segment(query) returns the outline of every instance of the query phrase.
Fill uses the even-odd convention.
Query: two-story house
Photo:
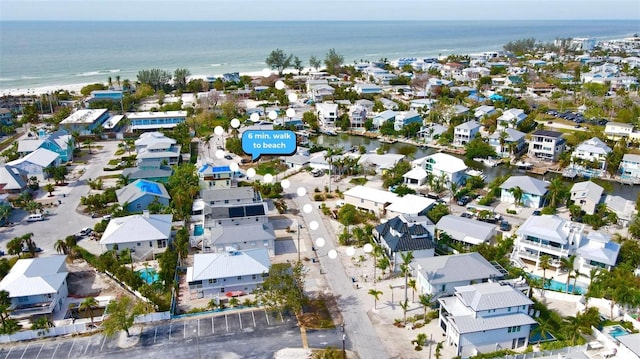
[[[543,207],[547,191],[548,183],[546,182],[526,175],[524,176],[511,176],[500,185],[501,193],[500,201],[502,202],[515,204],[516,200],[513,193],[513,189],[517,187],[522,191],[522,195],[519,201],[521,206],[532,208],[538,208]]]
[[[537,130],[532,133],[531,139],[529,144],[528,155],[531,157],[538,158],[544,160],[557,161],[560,155],[565,149],[566,140],[562,137],[562,133],[560,132],[544,130]]]
[[[230,166],[223,165],[221,166],[217,166],[209,163],[205,163],[199,168],[197,172],[200,182],[201,189],[227,189],[235,186],[235,172],[231,170]]]
[[[464,163],[464,161],[454,156],[442,153],[434,153],[434,154],[412,161],[412,165],[415,167],[420,166],[427,172],[427,177],[430,176],[440,179],[447,185],[452,182],[459,184],[463,182],[466,177],[465,173],[468,168]]]
[[[482,353],[494,352],[497,348],[514,349],[527,347],[532,326],[537,322],[529,315],[533,302],[519,290],[509,285],[491,282],[457,287],[453,296],[438,299],[440,306],[439,324],[445,334],[447,343],[455,348],[456,354],[465,357],[473,356]]]
[[[176,140],[165,136],[165,135],[159,132],[149,132],[141,134],[140,138],[135,141],[135,146],[137,154],[138,165],[142,167],[147,166],[147,163],[154,163],[159,161],[162,165],[169,165],[171,166],[179,164],[181,146],[177,144]]]
[[[93,130],[98,127],[102,128],[103,123],[109,119],[110,115],[108,109],[82,109],[76,111],[60,122],[60,125],[70,133],[77,132],[82,136],[91,135]]]
[[[373,117],[372,121],[374,128],[380,128],[384,123],[389,122],[394,122],[394,129],[395,127],[395,123],[396,111],[390,110],[386,110],[384,111],[379,113]]]
[[[480,129],[480,125],[477,121],[473,120],[462,123],[454,128],[454,137],[453,144],[457,146],[464,146],[468,143],[475,138],[476,134],[478,134]]]
[[[619,172],[622,179],[627,180],[636,181],[640,180],[640,155],[636,154],[624,154],[619,166]]]
[[[571,188],[570,193],[571,193],[570,198],[574,204],[578,206],[587,214],[594,215],[597,205],[602,202],[603,188],[596,183],[589,181],[575,183]]]
[[[332,103],[326,103],[316,103],[316,111],[318,115],[318,119],[321,125],[322,126],[333,127],[338,117],[338,104]]]
[[[65,163],[73,160],[74,142],[73,138],[65,129],[60,129],[52,133],[48,133],[44,130],[38,131],[38,138],[34,139],[29,138],[18,141],[18,152],[22,157],[33,152],[39,148],[43,148],[58,153],[61,162]]]
[[[46,169],[62,165],[61,164],[60,155],[57,153],[44,148],[39,148],[23,157],[7,163],[7,165],[19,171],[28,178],[35,177],[38,181],[43,182],[51,176]]]
[[[116,190],[116,194],[119,204],[130,213],[140,212],[147,209],[151,203],[157,202],[163,206],[168,207],[171,197],[163,184],[146,180],[139,179],[129,184],[122,188]]]
[[[101,238],[100,243],[104,251],[116,249],[120,251],[126,249],[131,250],[133,259],[140,260],[146,260],[164,252],[172,237],[171,227],[173,215],[169,214],[151,214],[147,211],[143,211],[143,214],[139,214],[123,217],[112,218],[109,222]]]
[[[606,162],[608,154],[612,151],[610,147],[597,137],[595,137],[578,144],[572,154],[572,163],[581,167],[599,170],[606,170]]]
[[[193,258],[193,266],[187,268],[186,278],[192,298],[218,298],[227,294],[234,295],[247,294],[251,293],[262,284],[269,271],[271,264],[268,251],[264,248],[255,248],[242,251],[231,250],[217,253],[205,253],[195,254]]]
[[[524,133],[512,128],[506,128],[501,130],[497,130],[488,137],[489,145],[493,147],[497,155],[504,158],[521,152],[525,147],[525,133]]]
[[[490,116],[496,113],[495,107],[493,106],[485,105],[481,105],[474,110],[474,117],[479,120],[486,116]]]
[[[581,243],[576,252],[578,260],[576,265],[580,273],[587,275],[595,268],[600,269],[611,270],[616,264],[620,249],[620,244],[612,240],[608,234],[596,231],[591,231]]]
[[[518,124],[520,124],[523,120],[527,118],[527,116],[522,109],[513,109],[513,108],[503,112],[501,116],[497,120],[497,130],[508,128],[517,128]]]
[[[8,165],[0,165],[0,194],[20,194],[27,186],[27,180],[26,175],[19,170]]]
[[[358,127],[363,127],[367,119],[367,110],[363,105],[354,104],[349,109],[349,115],[351,127],[360,128]]]
[[[623,138],[628,138],[632,134],[633,130],[633,126],[632,124],[613,122],[608,122],[605,126],[604,135],[609,139],[614,141]]]
[[[432,239],[433,223],[425,216],[419,216],[399,215],[375,227],[373,231],[374,239],[384,250],[385,255],[389,258],[391,270],[395,272],[400,270],[402,263],[402,254],[412,251],[414,258],[434,257],[435,245]]]
[[[177,110],[179,111],[148,112],[134,112],[125,114],[130,124],[130,129],[133,131],[156,131],[162,129],[171,129],[184,122],[187,116],[187,111]]]
[[[396,113],[394,120],[394,129],[399,132],[403,127],[411,123],[418,123],[422,125],[423,120],[421,116],[417,112],[413,111],[401,111]]]

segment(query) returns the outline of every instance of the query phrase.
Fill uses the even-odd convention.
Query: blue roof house
[[[422,124],[423,120],[421,116],[416,112],[414,111],[403,111],[396,114],[394,122],[394,130],[399,131],[406,125],[416,122]]]
[[[164,186],[160,183],[155,182],[142,179],[139,179],[116,191],[119,204],[124,207],[131,213],[145,211],[152,202],[157,201],[164,206],[168,206],[170,201],[170,195]]]
[[[372,122],[373,120],[373,125],[375,128],[379,128],[386,122],[395,122],[396,112],[391,110],[386,110],[373,117]]]

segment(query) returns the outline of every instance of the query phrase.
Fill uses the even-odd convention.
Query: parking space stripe
[[[70,349],[67,357],[70,358],[71,353],[75,344],[76,340],[73,340],[72,345]]]
[[[186,339],[186,320],[183,324],[183,339]]]
[[[57,351],[61,343],[58,343],[55,350],[54,351],[51,358],[52,359],[54,358]]]
[[[12,346],[5,357],[5,359],[8,358],[8,357],[10,354],[13,348]]]
[[[39,350],[37,355],[36,358],[36,359],[40,356],[39,355],[41,352],[44,346],[44,342],[41,346],[40,350]]]
[[[200,319],[198,319],[197,324],[197,337],[201,336],[200,335]]]
[[[270,325],[269,320],[269,316],[266,310],[264,310],[266,320],[268,325]]]
[[[107,337],[105,334],[103,340],[100,350],[102,352],[104,345],[106,341]]]
[[[212,330],[212,334],[215,334],[215,328],[214,321],[214,317],[211,317]]]
[[[156,340],[158,327],[155,327],[154,336],[154,345],[156,342]]]
[[[24,355],[28,349],[30,345],[30,343],[28,343],[22,354],[20,358],[22,359],[24,356]]]
[[[85,347],[84,354],[86,355],[88,349],[90,345],[90,343],[87,343]]]
[[[170,322],[169,335],[168,337],[170,341],[171,337],[172,325]]]
[[[229,316],[225,315],[226,328],[227,332],[229,331],[228,318],[228,317]]]
[[[254,312],[255,311],[251,311],[252,318],[253,320],[254,328],[257,326],[256,323]]]
[[[240,313],[238,311],[237,315],[238,314],[239,323],[241,331],[243,329],[242,325],[242,321]]]

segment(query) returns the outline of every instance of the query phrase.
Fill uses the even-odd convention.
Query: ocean
[[[176,68],[188,68],[193,75],[218,75],[229,72],[259,73],[266,67],[264,60],[272,50],[277,48],[299,57],[308,68],[311,55],[321,60],[332,47],[345,58],[345,63],[363,60],[375,61],[384,58],[391,60],[401,57],[426,57],[500,50],[506,42],[532,37],[545,42],[568,37],[593,37],[602,40],[626,37],[640,32],[638,21],[402,21],[278,22],[266,21],[262,22],[0,22],[0,91],[97,82],[106,82],[108,77],[135,80],[137,72],[142,69],[159,68],[173,72]]]

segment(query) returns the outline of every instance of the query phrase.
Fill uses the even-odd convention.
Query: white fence
[[[32,330],[16,332],[16,333],[8,335],[0,335],[0,343],[7,343],[19,341],[36,339],[46,337],[50,337],[63,335],[72,334],[82,333],[87,331],[86,323],[79,323],[63,326],[50,328],[47,330]]]
[[[136,316],[134,322],[136,324],[166,320],[167,320],[171,319],[171,315],[169,311],[165,311],[167,312],[157,312]]]

